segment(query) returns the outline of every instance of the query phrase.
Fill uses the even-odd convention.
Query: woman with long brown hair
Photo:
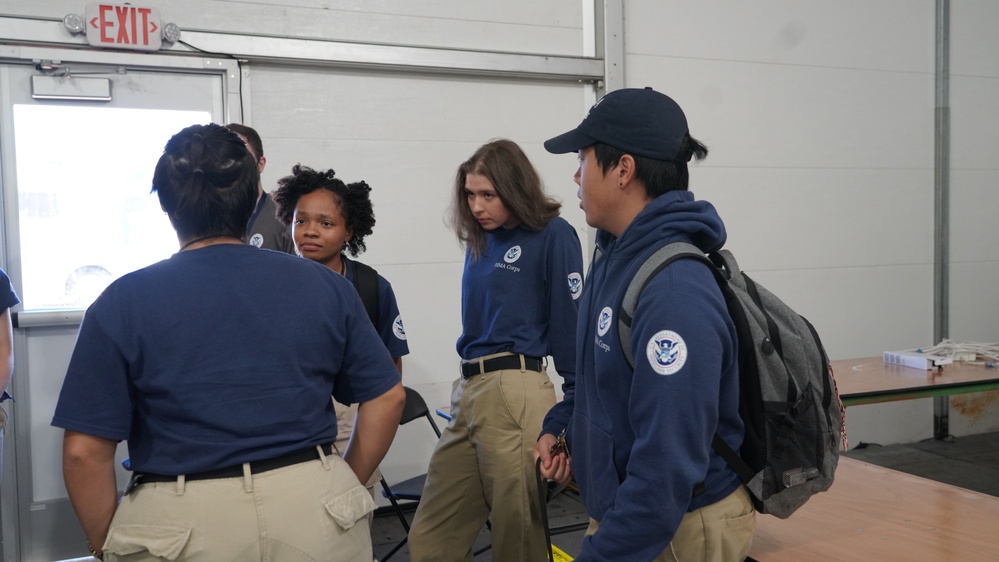
[[[539,175],[519,146],[510,140],[495,140],[479,148],[456,172],[450,221],[466,251],[462,285],[462,333],[457,342],[461,375],[453,384],[450,422],[431,459],[426,485],[409,537],[412,561],[470,561],[473,542],[488,518],[494,560],[531,562],[545,559],[547,553],[532,454],[545,415],[557,399],[547,372],[546,357],[552,356],[558,373],[571,380],[575,373],[576,300],[581,292],[582,251],[575,229],[558,215],[560,204],[546,195]]]

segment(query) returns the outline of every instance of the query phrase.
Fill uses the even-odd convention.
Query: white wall
[[[729,246],[740,258],[742,267],[814,322],[833,360],[874,355],[883,351],[933,345],[935,1],[854,1],[830,3],[784,1],[691,3],[638,0],[625,3],[627,87],[653,86],[673,96],[687,112],[692,134],[712,149],[709,158],[692,172],[691,188],[697,196],[716,203],[729,229]],[[999,42],[993,30],[999,11],[995,3],[955,1],[952,13],[952,267],[951,336],[957,340],[999,341],[999,250],[987,241],[997,239],[999,224],[992,216],[999,205],[996,183],[999,140],[994,124],[999,111],[999,65],[993,55]],[[933,436],[931,400],[849,408],[847,418],[851,442],[906,442]],[[999,428],[999,408],[973,408],[978,402],[951,409],[951,432],[957,435]],[[955,398],[998,403],[997,393]]]
[[[625,3],[625,80],[628,87],[654,86],[676,98],[688,113],[692,132],[711,148],[711,156],[692,173],[692,191],[717,205],[729,228],[730,244],[745,268],[814,322],[833,358],[850,358],[933,343],[934,2],[930,0],[854,0],[832,3],[768,0],[749,4],[733,0],[703,3],[630,0]],[[378,222],[364,257],[394,284],[411,339],[405,380],[423,392],[432,406],[445,403],[455,374],[461,252],[442,220],[454,168],[481,143],[501,135],[522,143],[586,244],[585,226],[575,204],[572,157],[546,155],[539,143],[577,123],[586,109],[587,85],[521,80],[249,64],[246,96],[252,124],[262,134],[269,163],[263,181],[269,187],[295,163],[334,168],[343,178],[371,183]],[[405,45],[583,56],[587,42],[584,3],[579,0],[494,2],[317,0],[148,0],[181,29]],[[957,340],[999,341],[999,254],[994,209],[999,208],[996,119],[999,115],[998,7],[990,0],[955,0],[952,12],[952,219],[951,336]],[[930,437],[933,407],[925,401],[850,408],[850,439],[888,443]],[[0,0],[0,14],[59,19],[84,10],[79,0]],[[979,415],[972,406],[955,408],[950,421],[955,435],[999,428],[996,393],[971,397],[993,403]],[[403,440],[386,461],[387,471],[415,472],[430,454]]]
[[[145,0],[134,4],[158,9],[163,21],[177,24],[183,30],[193,30],[301,38],[315,38],[353,42],[566,55],[579,53],[582,43],[582,12],[579,0],[548,0],[541,2],[514,0],[499,2],[468,2],[457,0],[408,0],[404,2],[376,0]],[[82,15],[87,2],[76,0],[47,0],[40,2],[17,0],[0,0],[0,15],[61,18],[70,13]]]
[[[999,223],[995,211],[999,207],[999,129],[995,126],[999,115],[999,60],[995,57],[999,44],[995,29],[999,19],[999,4],[986,0],[956,0],[952,5],[950,98],[952,136],[951,159],[951,204],[950,337],[956,341],[999,342],[999,244]],[[995,430],[999,425],[999,391],[951,398],[951,432],[957,435]]]

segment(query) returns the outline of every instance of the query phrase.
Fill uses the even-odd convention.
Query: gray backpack
[[[735,453],[716,433],[712,445],[740,477],[749,490],[757,511],[785,519],[815,493],[827,490],[833,481],[844,432],[844,415],[826,353],[816,332],[809,322],[740,270],[734,257],[727,249],[706,255],[690,243],[671,243],[659,249],[642,264],[625,292],[618,314],[618,328],[621,345],[630,366],[634,366],[630,342],[630,327],[639,297],[652,276],[677,259],[696,259],[710,267],[723,294],[738,335],[740,392],[740,414],[745,424],[746,434],[739,453]]]

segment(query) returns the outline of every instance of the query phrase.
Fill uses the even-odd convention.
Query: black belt
[[[462,362],[460,366],[462,378],[469,378],[484,373],[502,370],[521,370],[521,360],[523,357],[523,365],[525,370],[536,371],[540,371],[544,370],[543,360],[539,358],[521,355],[507,355],[481,361]]]
[[[315,446],[309,448],[291,452],[277,457],[249,463],[251,475],[309,461],[320,459]],[[242,477],[244,473],[242,464],[225,468],[184,475],[186,481]],[[176,481],[179,476],[150,473],[138,473],[134,476],[135,484]],[[327,455],[334,454],[333,444],[322,445],[323,452]]]

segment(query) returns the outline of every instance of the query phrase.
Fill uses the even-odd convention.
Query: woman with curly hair
[[[487,520],[491,521],[492,559],[507,562],[533,562],[547,559],[547,549],[534,474],[533,451],[546,413],[556,403],[555,390],[546,370],[546,357],[553,357],[557,371],[568,381],[573,380],[575,367],[575,331],[582,266],[581,246],[575,229],[559,215],[560,203],[546,195],[539,175],[519,145],[503,138],[483,145],[458,168],[452,191],[451,224],[466,251],[462,285],[462,333],[456,344],[462,374],[453,384],[450,422],[432,456],[423,494],[409,535],[410,553],[413,562],[471,561],[473,541]]]
[[[300,164],[293,167],[292,174],[280,179],[273,195],[279,220],[290,229],[297,252],[304,257],[322,264],[351,281],[361,296],[371,320],[401,375],[402,369],[402,356],[409,353],[405,332],[393,290],[388,281],[373,269],[359,261],[348,259],[347,253],[354,257],[366,250],[364,238],[371,233],[376,221],[369,196],[371,189],[364,181],[347,184],[335,176],[334,170],[317,171]],[[338,421],[338,450],[344,450],[351,433],[357,411],[357,405],[346,406],[336,402]],[[370,492],[380,477],[380,472],[376,470],[366,484]]]

